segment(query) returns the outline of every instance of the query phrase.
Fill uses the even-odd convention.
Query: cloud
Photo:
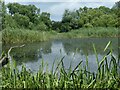
[[[106,6],[111,8],[114,4],[114,2],[66,2],[62,3],[58,3],[54,4],[43,10],[45,12],[49,12],[50,13],[52,18],[51,19],[53,18],[54,20],[54,17],[62,17],[63,13],[64,13],[65,9],[74,10],[75,9],[79,9],[80,7],[84,7],[85,6],[95,8],[101,6]]]

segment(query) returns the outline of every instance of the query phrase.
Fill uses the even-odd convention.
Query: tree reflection
[[[93,55],[95,54],[93,48],[92,44],[94,43],[95,47],[96,47],[97,53],[103,56],[107,52],[103,52],[103,51],[105,47],[109,41],[113,41],[112,42],[111,48],[110,46],[109,49],[112,48],[113,48],[113,51],[115,55],[118,55],[118,43],[117,38],[86,38],[82,39],[68,39],[56,40],[44,42],[28,44],[24,45],[26,46],[21,48],[16,48],[12,50],[11,55],[16,61],[17,59],[17,64],[21,64],[22,62],[25,63],[32,62],[30,63],[35,62],[39,61],[38,60],[43,58],[44,59],[51,60],[55,57],[60,57],[62,54],[63,56],[67,54],[67,57],[70,58],[72,54],[77,54],[78,58],[80,54],[81,55]],[[6,51],[12,46],[16,46],[14,45],[3,45],[3,50]]]
[[[76,53],[80,53],[82,55],[86,55],[87,54],[91,55],[95,54],[93,48],[93,43],[95,45],[97,52],[97,53],[102,55],[105,53],[103,51],[105,47],[110,40],[112,41],[112,43],[111,47],[107,48],[110,50],[112,48],[115,54],[118,54],[118,45],[117,47],[118,43],[118,42],[116,38],[88,38],[84,39],[68,39],[67,41],[67,39],[63,41],[62,42],[62,43],[64,47],[65,52],[68,54],[72,53],[72,52]]]
[[[11,51],[11,55],[14,59],[18,61],[19,64],[21,64],[21,62],[25,62],[23,63],[30,62],[37,62],[38,60],[38,59],[42,58],[42,54],[46,54],[51,53],[51,48],[52,42],[50,41],[48,42],[42,42],[38,43],[26,44],[25,47],[20,48],[16,48]],[[4,44],[3,49],[4,51],[8,51],[8,49],[12,46],[14,45],[7,45],[5,46]]]

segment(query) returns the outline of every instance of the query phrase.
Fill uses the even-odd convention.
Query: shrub
[[[87,28],[92,28],[94,26],[92,24],[88,23],[83,26]]]

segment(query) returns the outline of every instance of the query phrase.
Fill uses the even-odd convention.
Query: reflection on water
[[[30,68],[32,71],[36,71],[38,70],[40,65],[41,65],[41,61],[44,60],[45,63],[48,63],[48,68],[51,69],[54,61],[54,59],[56,63],[60,61],[61,58],[65,56],[64,61],[65,68],[69,68],[71,62],[73,69],[82,59],[83,61],[83,66],[85,65],[86,61],[86,55],[88,55],[88,61],[91,72],[92,71],[96,70],[97,65],[96,63],[96,59],[92,45],[94,42],[98,55],[98,59],[101,60],[105,54],[107,52],[103,52],[104,49],[106,45],[109,41],[112,41],[112,46],[108,48],[110,49],[111,47],[114,51],[114,54],[117,58],[118,52],[118,39],[116,38],[88,38],[84,39],[68,39],[56,40],[52,40],[50,41],[37,43],[29,44],[22,48],[17,48],[12,50],[11,55],[17,62],[17,65],[20,69],[23,62],[29,70]],[[4,50],[6,50],[12,45],[7,45],[9,46],[3,46]]]

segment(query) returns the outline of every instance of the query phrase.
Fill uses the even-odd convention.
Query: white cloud
[[[58,16],[58,17],[62,16],[66,8],[67,9],[72,10],[76,9],[80,9],[78,8],[86,6],[89,7],[93,7],[93,8],[101,6],[106,6],[111,8],[114,4],[113,2],[71,2],[67,3],[63,2],[65,3],[60,3],[53,5],[52,5],[48,8],[44,10],[44,12],[48,12],[52,15],[50,16]]]
[[[67,9],[72,10],[79,7],[79,4],[77,3],[59,3],[61,4],[54,5],[47,9],[46,11],[52,14],[56,15],[63,14],[64,10]]]

